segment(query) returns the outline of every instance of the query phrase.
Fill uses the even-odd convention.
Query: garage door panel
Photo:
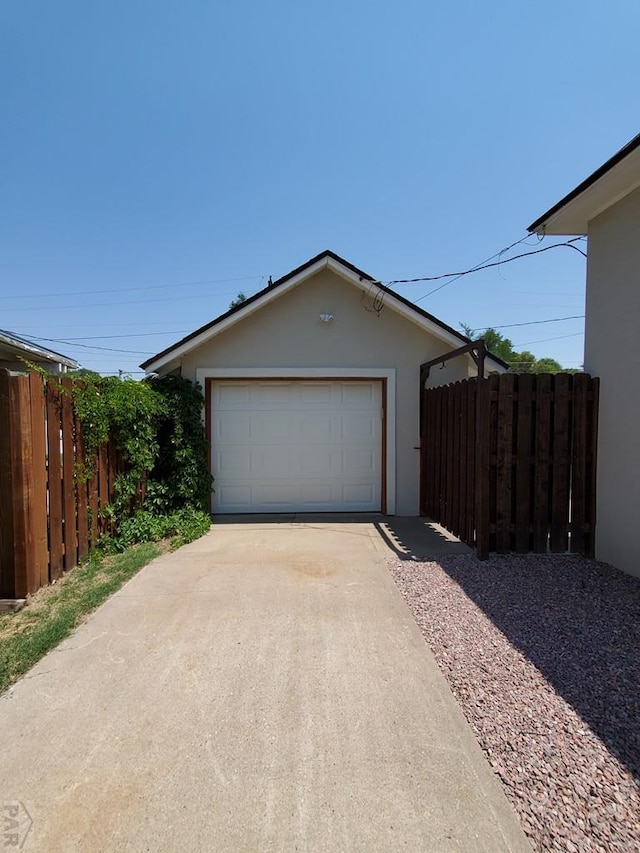
[[[340,434],[338,419],[322,412],[311,414],[300,414],[292,413],[292,417],[296,417],[297,428],[296,433],[300,441],[306,444],[311,444],[320,441],[330,441]]]
[[[316,409],[324,407],[331,404],[334,391],[333,383],[309,383],[299,382],[297,389],[298,400],[304,407],[308,406]]]
[[[215,484],[217,502],[221,511],[251,511],[252,503],[252,491],[250,485],[225,485]]]
[[[247,380],[243,382],[214,382],[211,390],[212,446],[212,471],[214,478],[213,510],[217,512],[349,511],[375,511],[381,508],[381,386],[379,382],[331,381],[314,382],[294,380],[279,382]]]
[[[236,479],[240,476],[247,476],[251,474],[252,462],[252,454],[246,452],[246,449],[239,447],[231,447],[216,452],[216,467],[222,477],[229,476]]]
[[[348,449],[341,452],[341,467],[342,473],[351,477],[358,475],[373,475],[377,470],[377,462],[376,455],[373,451],[367,450]]]
[[[376,437],[379,431],[380,417],[379,412],[374,415],[369,412],[348,412],[343,415],[341,421],[341,434],[343,439],[359,443],[364,439],[372,439]]]
[[[377,397],[378,383],[360,383],[342,383],[341,393],[343,406],[351,408],[361,408],[370,409],[374,401]]]
[[[343,498],[345,505],[350,506],[368,504],[374,500],[374,493],[373,486],[368,484],[345,484],[343,488]]]
[[[251,401],[251,390],[249,385],[246,383],[228,383],[216,386],[215,397],[216,408],[241,407],[247,407]]]

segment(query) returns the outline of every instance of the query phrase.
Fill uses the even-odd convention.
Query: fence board
[[[551,375],[542,374],[535,376],[535,457],[533,532],[533,552],[542,553],[547,551],[549,520],[549,464],[551,445]]]
[[[468,432],[468,407],[467,384],[460,382],[459,387],[460,425],[458,451],[459,465],[458,502],[459,519],[457,537],[466,538],[468,527],[467,521],[468,515],[467,491],[468,485],[468,456],[467,452]]]
[[[576,374],[574,378],[574,394],[572,467],[573,471],[571,505],[571,551],[583,554],[585,546],[586,504],[586,483],[587,429],[587,380],[585,376]]]
[[[47,469],[49,512],[48,524],[49,532],[49,572],[51,580],[59,579],[63,572],[63,535],[62,463],[61,448],[61,410],[60,391],[55,383],[48,383],[46,391],[47,451]]]
[[[434,477],[432,486],[433,492],[431,503],[433,507],[432,517],[438,519],[442,519],[442,508],[440,500],[441,492],[441,470],[443,454],[442,449],[441,397],[441,389],[436,387],[430,395],[433,405],[433,438],[437,443],[437,451],[434,461]]]
[[[497,408],[496,485],[496,552],[501,553],[508,553],[511,549],[512,499],[513,436],[514,378],[514,374],[507,373],[499,377]]]
[[[490,551],[490,509],[489,500],[490,496],[491,446],[490,424],[491,392],[495,384],[491,378],[479,382],[476,401],[476,540],[477,554],[480,559],[486,559]]]
[[[33,480],[29,383],[28,376],[16,376],[17,381],[10,384],[9,405],[10,418],[9,433],[11,437],[23,435],[27,441],[21,441],[11,457],[14,485],[21,483],[20,488],[14,488],[11,498],[13,506],[14,544],[15,551],[14,564],[14,593],[17,598],[22,598],[36,590],[37,586],[35,581],[33,539],[30,533],[30,507],[33,497]]]
[[[592,560],[595,556],[596,517],[596,484],[597,462],[597,441],[600,379],[594,377],[590,383],[590,391],[588,399],[588,423],[587,442],[588,442],[586,479],[585,486],[586,495],[585,500],[585,510],[588,523],[588,531],[585,535],[584,554]]]
[[[78,560],[81,561],[85,559],[88,553],[89,547],[87,478],[85,445],[80,424],[77,418],[74,418],[74,422],[76,437],[76,473],[77,509],[78,555]]]
[[[76,516],[77,506],[75,471],[74,420],[73,404],[71,394],[71,382],[67,379],[62,379],[62,390],[60,397],[61,405],[63,493],[63,530],[64,552],[64,570],[67,571],[77,565],[77,520]]]
[[[33,576],[33,591],[49,583],[49,568],[47,514],[46,430],[44,396],[44,383],[41,375],[37,373],[29,373],[28,379],[31,431],[31,473],[33,485],[32,499],[29,507],[30,519],[31,557],[33,563],[31,569]]]
[[[529,374],[518,375],[517,384],[518,392],[516,420],[515,424],[517,433],[516,442],[515,505],[515,524],[514,547],[516,553],[526,553],[530,551],[532,546],[532,476],[533,470],[532,447],[532,424],[533,376]]]
[[[452,436],[451,491],[451,530],[458,536],[460,532],[460,465],[461,397],[462,383],[457,383],[453,386],[452,403],[452,425],[451,432]]]
[[[466,536],[461,537],[470,545],[476,545],[475,505],[476,447],[475,435],[476,427],[476,399],[478,384],[476,380],[470,380],[467,385],[467,478],[466,501],[467,508],[466,527]]]
[[[12,462],[12,451],[10,405],[10,376],[8,371],[0,369],[0,598],[16,598],[15,590],[14,569],[14,556],[16,552],[14,536],[13,497],[15,490]]]
[[[571,464],[570,454],[571,436],[571,412],[572,378],[570,374],[558,374],[554,379],[553,421],[552,436],[552,464],[553,472],[551,488],[551,524],[549,545],[551,552],[565,552],[568,548],[568,531]]]

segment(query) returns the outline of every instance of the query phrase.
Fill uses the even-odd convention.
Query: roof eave
[[[68,357],[54,351],[44,348],[6,332],[2,331],[0,334],[0,342],[4,343],[7,347],[13,350],[18,357],[28,355],[45,360],[49,363],[63,365],[71,369],[76,369],[80,367],[80,363]]]
[[[607,161],[528,227],[529,232],[559,236],[576,236],[588,233],[588,222],[640,185],[640,133]],[[635,172],[638,176],[636,181],[632,178]]]

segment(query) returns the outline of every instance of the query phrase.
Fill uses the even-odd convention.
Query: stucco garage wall
[[[398,515],[417,515],[419,510],[419,451],[415,449],[419,442],[419,364],[453,349],[384,305],[379,316],[372,310],[365,285],[362,292],[326,269],[183,357],[181,375],[195,381],[197,368],[248,368],[275,368],[393,368],[396,372],[396,511]],[[444,369],[432,371],[431,385],[468,377],[468,361],[463,358],[449,361]],[[336,317],[330,325],[320,322],[319,313],[330,312]]]
[[[640,190],[636,190],[589,223],[585,355],[585,370],[601,379],[599,418],[596,552],[597,558],[611,563],[629,573],[640,576],[640,540],[638,536],[638,517],[640,502]]]

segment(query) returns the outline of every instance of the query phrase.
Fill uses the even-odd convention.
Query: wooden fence
[[[437,521],[465,542],[477,548],[479,558],[486,558],[489,553],[566,552],[594,555],[596,450],[599,380],[586,374],[506,374],[479,380],[473,379],[426,390],[421,380],[421,513]]]
[[[0,598],[20,599],[55,580],[85,557],[107,524],[100,514],[113,497],[114,481],[120,467],[113,444],[103,447],[95,457],[85,460],[82,430],[74,415],[70,379],[46,383],[39,374],[11,375],[5,370],[0,370]]]

